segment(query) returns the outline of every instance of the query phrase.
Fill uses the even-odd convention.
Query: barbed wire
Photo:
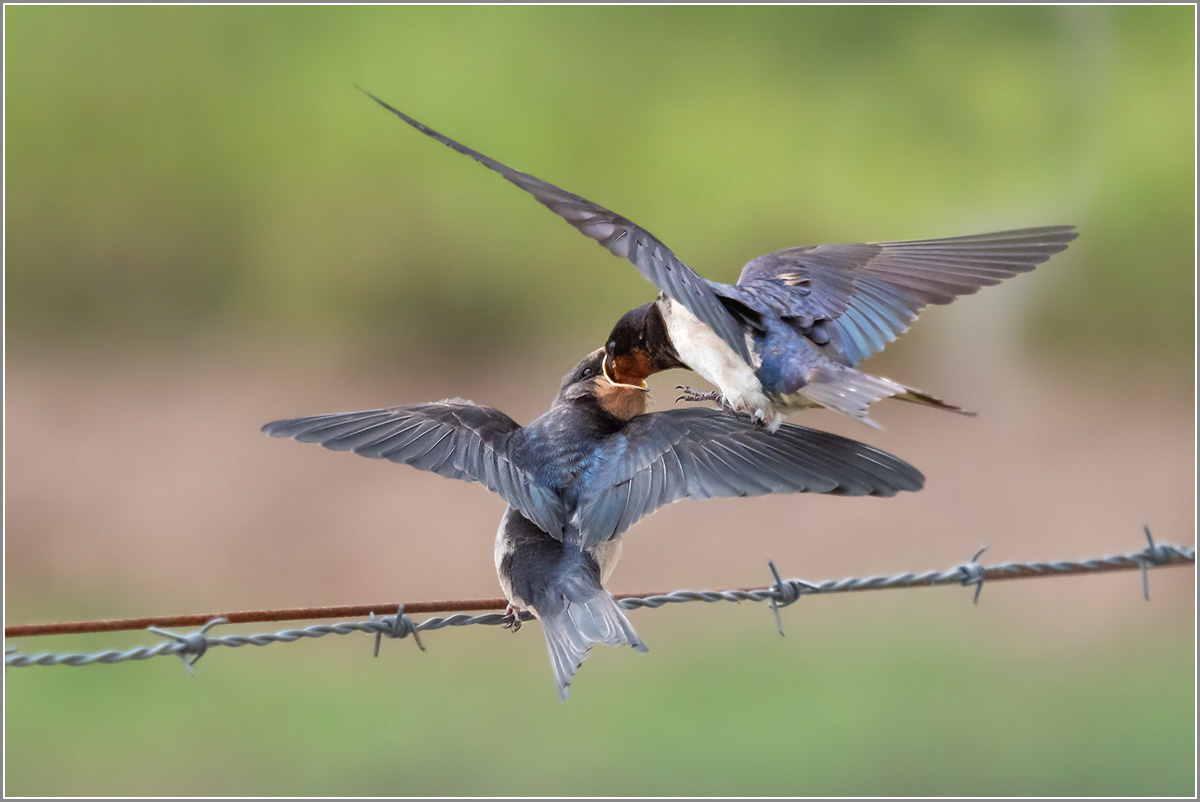
[[[772,562],[767,562],[776,582],[766,587],[719,590],[682,590],[661,594],[618,594],[618,602],[624,609],[655,608],[684,602],[770,602],[781,636],[783,632],[779,609],[797,601],[804,595],[951,585],[975,586],[974,600],[977,604],[984,582],[1133,570],[1142,571],[1144,598],[1149,601],[1148,568],[1195,564],[1195,547],[1155,542],[1147,526],[1144,531],[1149,545],[1140,551],[1083,560],[1027,563],[1011,562],[983,567],[977,561],[985,549],[980,549],[970,560],[944,570],[827,580],[815,583],[800,579],[782,579]],[[167,655],[179,655],[188,671],[212,646],[241,647],[293,642],[303,639],[363,632],[375,635],[374,653],[377,657],[382,637],[403,638],[411,635],[419,648],[425,651],[417,633],[449,627],[511,623],[513,617],[499,613],[469,615],[462,613],[415,622],[406,613],[405,604],[379,608],[397,607],[396,614],[377,617],[372,610],[368,621],[315,625],[301,629],[289,629],[274,633],[209,636],[211,628],[230,621],[224,616],[212,617],[197,631],[181,634],[150,625],[146,628],[167,639],[153,646],[88,653],[24,653],[6,646],[5,667],[64,665],[77,666],[138,660]],[[459,603],[474,610],[494,600],[478,600]],[[427,612],[432,603],[408,605],[409,612],[418,607]],[[39,627],[6,627],[6,638],[12,630],[31,630]],[[527,611],[521,615],[522,622],[534,619]],[[253,611],[250,616],[285,611]],[[186,617],[132,620],[178,620]],[[494,608],[503,606],[505,600],[495,600]],[[319,608],[341,610],[354,608]]]

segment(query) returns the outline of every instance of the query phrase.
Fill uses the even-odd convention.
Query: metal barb
[[[782,636],[782,627],[778,607],[792,603],[806,593],[836,593],[850,591],[925,587],[948,584],[976,585],[976,602],[985,576],[998,580],[1024,577],[1052,577],[1072,573],[1143,569],[1163,565],[1195,565],[1195,547],[1154,543],[1147,529],[1148,548],[1140,552],[1081,560],[1028,563],[1005,563],[986,569],[977,563],[984,550],[979,550],[969,562],[941,571],[929,571],[888,576],[850,577],[835,581],[824,581],[816,585],[797,579],[783,580],[772,562],[768,561],[775,584],[754,589],[710,590],[679,590],[664,594],[621,598],[618,603],[623,609],[656,608],[677,602],[770,602]],[[512,619],[500,613],[470,615],[463,613],[413,623],[399,607],[397,615],[350,622],[285,630],[272,634],[207,636],[205,632],[225,619],[212,619],[197,632],[184,635],[151,627],[153,631],[173,641],[121,651],[107,650],[90,654],[44,652],[28,655],[6,644],[5,667],[66,665],[75,666],[143,660],[177,653],[189,669],[210,646],[243,647],[295,642],[302,639],[363,632],[376,634],[376,654],[381,636],[404,637],[412,630],[416,641],[418,631],[475,625],[501,625]],[[532,620],[533,616],[525,611],[520,619]]]
[[[1141,571],[1143,582],[1143,593],[1145,601],[1149,602],[1148,569],[1148,564],[1159,565],[1166,565],[1172,557],[1166,548],[1155,544],[1148,525],[1143,524],[1143,529],[1148,542],[1147,548],[1134,558],[1138,563]]]
[[[774,593],[770,600],[771,608],[776,620],[777,625],[777,629],[781,637],[785,636],[779,611],[779,598],[784,597],[786,592],[781,578],[772,560],[769,557],[768,562],[769,568],[776,580],[775,584],[773,588]],[[793,597],[788,603],[795,600]]]
[[[988,546],[984,546],[977,551],[970,561],[959,565],[958,570],[964,575],[960,583],[965,587],[975,584],[976,590],[973,599],[973,604],[977,605],[985,578],[985,569],[978,562],[978,558],[987,550]]]
[[[176,652],[183,662],[185,668],[190,676],[195,677],[193,667],[207,651],[209,644],[207,633],[210,629],[219,624],[229,623],[226,618],[220,617],[209,621],[198,630],[192,633],[182,634],[152,626],[148,627],[149,630],[163,637],[170,638],[184,647]]]
[[[375,628],[374,656],[378,657],[382,637],[385,635],[390,638],[404,638],[411,633],[420,651],[426,651],[421,641],[415,624],[408,616],[404,615],[402,603],[394,616],[388,616],[377,618],[373,612],[369,613],[371,621],[379,624],[386,628]]]
[[[770,605],[775,617],[779,634],[783,637],[784,633],[779,609],[795,602],[803,595],[803,590],[816,591],[820,587],[806,581],[797,579],[783,580],[772,560],[768,557],[768,566],[776,582],[771,587]]]

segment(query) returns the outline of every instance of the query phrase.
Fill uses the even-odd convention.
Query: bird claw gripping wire
[[[192,633],[182,634],[152,626],[148,627],[149,630],[163,637],[170,638],[184,647],[177,652],[183,663],[185,668],[189,674],[194,677],[193,667],[206,652],[209,645],[207,633],[211,628],[219,624],[229,623],[226,618],[220,617],[209,621],[198,630]]]
[[[964,587],[975,585],[976,589],[972,603],[977,605],[985,577],[985,569],[977,562],[979,557],[989,548],[985,545],[973,556],[969,562],[956,566],[963,576],[961,583]]]
[[[1154,565],[1159,566],[1168,564],[1171,559],[1171,553],[1165,548],[1155,543],[1153,539],[1148,525],[1143,525],[1144,532],[1148,542],[1147,548],[1134,558],[1139,563],[1143,581],[1144,600],[1149,601],[1148,575],[1147,565]]]
[[[403,638],[411,634],[414,640],[421,651],[425,651],[414,622],[403,613],[404,606],[400,605],[395,615],[377,618],[373,612],[369,613],[371,621],[380,624],[381,628],[375,629],[374,656],[378,657],[382,637],[385,635],[390,638]]]
[[[772,594],[770,598],[771,607],[775,617],[779,634],[784,637],[782,621],[779,611],[780,607],[785,607],[795,602],[807,591],[816,591],[819,587],[803,580],[795,579],[784,581],[779,574],[773,561],[769,559],[768,566],[776,581],[771,588]]]

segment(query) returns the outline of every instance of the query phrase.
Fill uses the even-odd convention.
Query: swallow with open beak
[[[619,320],[607,342],[610,373],[616,381],[636,385],[652,373],[687,366],[718,388],[716,392],[698,392],[682,386],[688,400],[713,400],[733,410],[748,413],[775,432],[788,412],[814,406],[828,407],[876,426],[867,414],[871,403],[889,397],[965,414],[972,414],[917,389],[857,370],[856,366],[905,332],[925,305],[942,304],[1032,269],[1066,247],[1077,235],[1073,226],[1052,226],[940,239],[795,247],[759,256],[746,264],[734,286],[701,278],[649,231],[593,202],[502,164],[428,127],[367,92],[374,101],[416,129],[493,170],[613,253],[630,261],[661,293],[656,301],[630,311]]]
[[[568,698],[571,678],[596,643],[646,648],[605,585],[619,554],[619,538],[633,523],[664,505],[685,498],[728,497],[800,492],[882,497],[922,488],[923,475],[906,462],[868,445],[827,433],[787,424],[771,435],[742,415],[701,407],[646,413],[646,389],[617,382],[605,371],[606,352],[599,348],[581,361],[565,378],[551,409],[523,428],[504,413],[460,399],[276,421],[263,426],[264,433],[405,464],[450,478],[479,482],[508,502],[496,538],[496,567],[515,625],[524,609],[541,621],[561,699]]]

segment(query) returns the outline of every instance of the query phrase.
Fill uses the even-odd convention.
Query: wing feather
[[[628,219],[582,197],[528,174],[509,167],[442,134],[398,110],[372,94],[363,90],[374,101],[414,128],[457,152],[473,159],[533,196],[536,200],[615,255],[629,260],[649,282],[684,306],[709,327],[748,362],[750,355],[738,322],[724,307],[706,281],[676,257],[669,248],[649,232]]]
[[[561,538],[564,530],[564,507],[555,492],[538,484],[532,468],[517,464],[509,455],[510,441],[522,428],[503,412],[457,400],[275,421],[262,427],[262,431],[274,437],[289,437],[299,441],[317,443],[332,450],[351,451],[360,455],[405,464],[449,478],[480,482],[551,535]]]
[[[779,285],[798,288],[784,296],[785,315],[831,321],[839,336],[843,364],[852,365],[879,351],[907,329],[927,304],[943,304],[1032,269],[1067,247],[1077,236],[1074,226],[1049,226],[941,239],[809,246],[788,249],[759,256],[744,267],[737,286],[746,292],[780,299]]]
[[[652,413],[633,418],[622,431],[629,446],[623,453],[601,460],[594,468],[579,499],[579,527],[585,548],[619,535],[635,522],[662,506],[684,498],[731,497],[793,492],[886,496],[920,489],[925,477],[911,465],[879,449],[839,436],[785,423],[774,435],[743,417],[701,407]]]

